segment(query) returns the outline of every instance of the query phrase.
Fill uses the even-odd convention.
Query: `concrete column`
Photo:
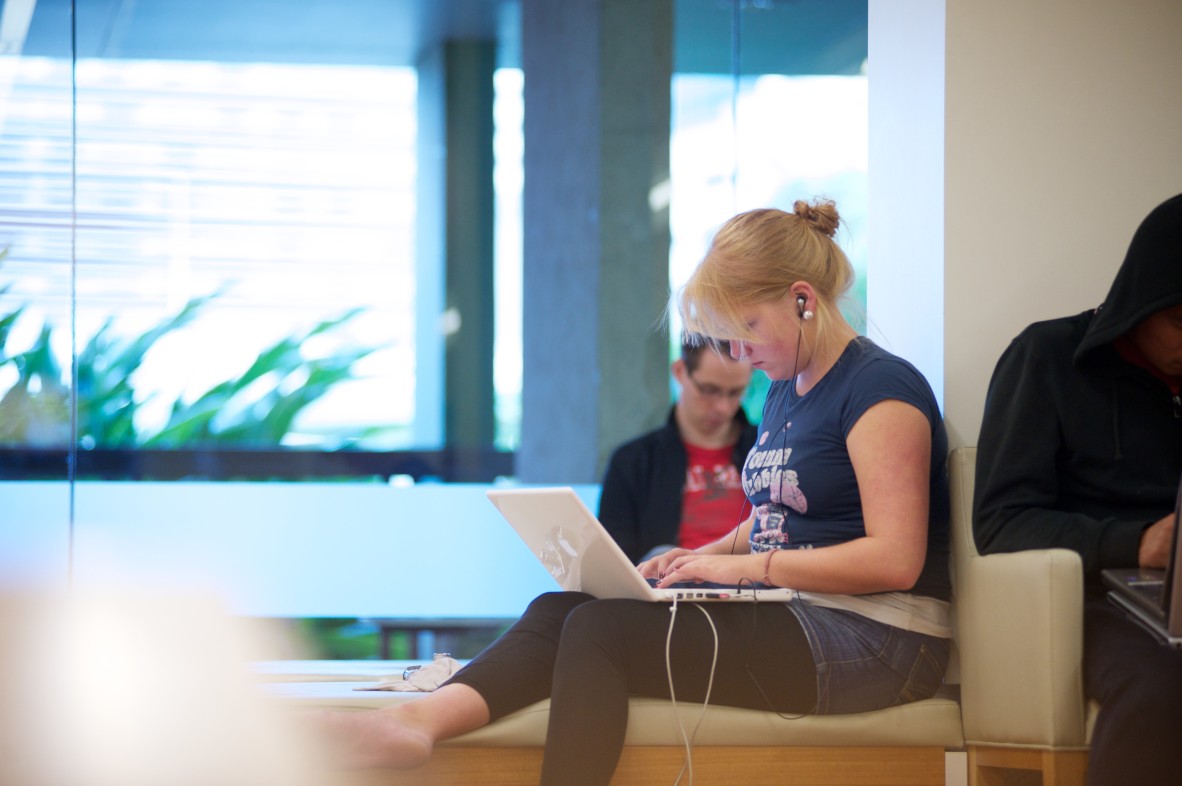
[[[524,275],[522,441],[518,454],[518,476],[526,482],[597,482],[610,450],[619,442],[659,423],[669,405],[668,337],[661,322],[668,294],[668,189],[672,42],[672,1],[630,2],[626,0],[524,0],[522,7],[522,58],[525,89]]]

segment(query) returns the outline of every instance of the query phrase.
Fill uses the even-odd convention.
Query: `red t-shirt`
[[[678,546],[691,549],[712,542],[733,530],[742,521],[745,499],[738,471],[731,461],[734,446],[712,449],[698,447],[687,442],[684,446],[688,457],[687,473],[683,494],[682,515]]]

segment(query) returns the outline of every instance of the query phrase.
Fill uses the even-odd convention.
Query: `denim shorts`
[[[815,714],[842,714],[869,711],[929,698],[941,687],[950,652],[950,640],[898,628],[868,618],[854,612],[810,605],[800,601],[792,601],[787,604],[801,622],[816,662],[818,702]]]

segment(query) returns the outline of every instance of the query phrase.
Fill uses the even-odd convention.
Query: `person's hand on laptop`
[[[1139,567],[1150,568],[1166,568],[1172,547],[1176,513],[1169,513],[1161,519],[1147,527],[1142,533],[1138,555]]]
[[[663,588],[686,582],[726,585],[757,584],[763,560],[763,555],[742,554],[732,555],[707,554],[680,550],[680,554],[675,555],[662,566],[662,570],[656,575],[658,588]]]
[[[753,513],[733,531],[715,541],[692,550],[679,547],[671,549],[639,564],[638,569],[644,578],[657,581],[657,588],[664,588],[680,582],[711,583],[736,586],[742,583],[757,581],[751,577],[760,575],[763,556],[755,557],[749,553],[748,538],[754,519]]]
[[[677,557],[694,554],[692,550],[679,547],[675,547],[648,560],[641,562],[637,567],[643,577],[647,579],[662,580],[669,569],[669,566]]]

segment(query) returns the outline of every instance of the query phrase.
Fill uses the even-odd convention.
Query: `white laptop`
[[[651,586],[573,489],[569,487],[492,489],[486,493],[488,497],[562,589],[586,592],[598,598],[626,598],[655,601],[705,601],[783,602],[796,597],[796,591],[780,588],[733,587],[689,584],[661,589]]]
[[[1173,543],[1166,570],[1140,569],[1110,569],[1102,571],[1102,578],[1109,590],[1108,597],[1136,621],[1171,646],[1182,648],[1182,582],[1177,578],[1182,566],[1182,539],[1179,535],[1179,526],[1182,522],[1182,483],[1181,481],[1176,501]]]

